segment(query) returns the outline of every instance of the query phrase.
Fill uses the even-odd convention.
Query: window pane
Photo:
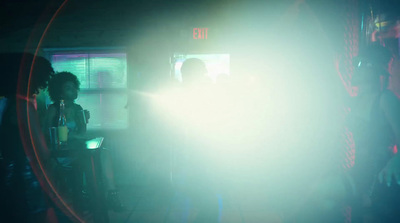
[[[111,54],[90,54],[89,64],[90,82],[90,88],[127,88],[127,83],[126,79],[127,77],[127,73],[126,54],[122,53],[115,53]]]
[[[87,62],[88,54],[61,54],[59,55],[53,55],[52,58],[52,63],[53,67],[56,72],[60,72],[67,71],[72,73],[77,76],[80,81],[82,89],[89,88],[88,76],[87,71],[88,71],[87,66]]]
[[[113,93],[101,94],[83,93],[81,92],[78,99],[77,99],[76,103],[80,104],[83,108],[89,110],[91,115],[88,126],[88,129],[100,129],[109,128],[116,129],[127,128],[128,122],[128,112],[125,108],[127,101],[127,93]]]
[[[67,71],[76,75],[81,83],[81,89],[95,89],[95,92],[81,91],[76,102],[91,112],[91,117],[88,125],[88,129],[100,129],[107,128],[116,129],[127,128],[128,124],[128,116],[126,107],[127,99],[127,93],[119,91],[118,93],[103,93],[102,88],[127,89],[127,70],[126,53],[94,53],[86,52],[84,53],[75,53],[73,54],[59,53],[52,55],[52,63],[55,71]]]

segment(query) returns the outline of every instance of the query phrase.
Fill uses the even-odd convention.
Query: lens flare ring
[[[31,126],[31,118],[29,115],[31,109],[29,105],[29,96],[32,73],[36,58],[40,47],[47,32],[54,20],[61,10],[67,4],[68,0],[65,0],[58,8],[51,18],[41,36],[34,53],[34,57],[31,64],[28,82],[27,93],[26,97],[28,102],[26,106],[26,114],[23,114],[20,106],[17,103],[17,111],[18,117],[27,116],[27,121],[29,133],[30,141],[25,137],[22,120],[20,117],[18,120],[19,124],[19,128],[21,135],[21,139],[24,147],[25,153],[28,157],[31,152],[28,145],[32,145],[34,157],[39,168],[31,164],[31,166],[37,178],[40,179],[38,176],[43,176],[45,180],[45,185],[49,187],[51,191],[49,191],[44,188],[42,188],[49,196],[60,208],[62,211],[70,217],[73,217],[76,221],[81,222],[85,222],[66,202],[58,192],[50,180],[48,174],[44,169],[42,160],[39,157],[36,145],[44,145],[44,150],[47,151],[48,149],[46,144],[44,140],[43,133],[39,130],[34,128],[38,128],[38,126]],[[22,77],[22,69],[23,64],[21,64],[18,81],[17,92],[20,92]],[[35,131],[39,132],[40,142],[35,141],[32,132]],[[25,50],[28,50],[29,43],[33,40],[33,33],[31,33]],[[42,187],[44,182],[40,182]],[[24,62],[24,57],[21,61]],[[56,196],[50,196],[52,194]],[[57,197],[58,201],[56,199]]]

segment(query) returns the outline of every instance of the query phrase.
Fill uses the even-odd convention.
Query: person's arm
[[[87,127],[86,122],[87,121],[83,120],[83,115],[81,114],[77,114],[76,117],[80,120],[76,120],[77,126],[77,134],[81,135],[85,135],[87,130]],[[84,109],[79,105],[77,103],[76,108],[77,113],[79,113]]]
[[[69,140],[87,140],[86,131],[86,123],[82,120],[83,116],[80,115],[83,115],[78,113],[82,110],[84,109],[79,105],[78,104],[74,104],[74,110],[75,114],[74,114],[76,126],[77,127],[75,131],[70,131],[68,135]]]
[[[39,120],[39,118],[36,110],[32,103],[29,102],[25,99],[17,98],[16,103],[16,113],[18,121],[17,125],[18,125],[21,143],[22,143],[23,147],[17,149],[24,149],[25,154],[32,162],[36,160],[44,166],[48,165],[51,155],[46,143]]]
[[[392,92],[388,91],[382,94],[380,102],[380,106],[394,133],[396,141],[396,145],[400,147],[400,101]],[[399,185],[400,183],[400,154],[397,153],[388,163],[385,167],[379,174],[379,178],[380,182],[386,181],[387,185],[390,187],[393,176]]]

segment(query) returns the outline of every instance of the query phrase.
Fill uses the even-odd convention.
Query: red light
[[[193,28],[193,39],[207,39],[208,29],[209,28]]]

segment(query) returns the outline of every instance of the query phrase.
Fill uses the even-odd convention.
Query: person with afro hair
[[[68,137],[70,139],[86,139],[85,132],[86,134],[86,123],[79,119],[78,114],[84,109],[79,105],[74,102],[78,96],[78,92],[80,88],[80,83],[77,77],[73,74],[69,72],[58,72],[55,76],[49,83],[48,89],[48,93],[50,98],[54,103],[49,106],[47,111],[46,124],[47,127],[56,127],[58,124],[58,114],[61,100],[64,100],[65,106],[65,113],[67,121],[67,126],[69,130]]]
[[[48,91],[50,99],[54,102],[48,108],[46,118],[46,129],[58,126],[58,122],[60,105],[60,101],[64,99],[64,110],[67,122],[68,131],[68,144],[79,146],[84,142],[89,139],[86,134],[87,128],[86,121],[82,119],[80,114],[83,109],[80,105],[75,103],[80,87],[80,83],[77,77],[73,74],[69,72],[59,72],[55,76],[49,83]],[[124,209],[119,197],[118,191],[115,184],[113,175],[113,169],[111,155],[108,150],[103,148],[101,158],[101,163],[103,170],[105,182],[105,185],[108,191],[107,200],[109,208],[115,211],[123,211]],[[58,158],[59,163],[64,166],[87,166],[86,162],[76,158],[68,157],[63,158]],[[87,119],[90,119],[90,112],[84,110]]]

